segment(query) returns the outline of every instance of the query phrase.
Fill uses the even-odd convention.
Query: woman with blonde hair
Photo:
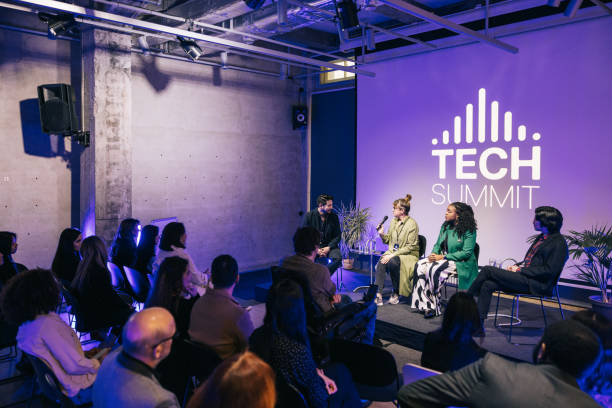
[[[223,361],[215,370],[204,384],[198,388],[188,403],[187,408],[274,408],[276,401],[275,376],[271,367],[253,353],[248,351],[242,354],[235,355]]]
[[[386,235],[381,224],[378,232],[384,244],[388,244],[388,249],[382,256],[376,266],[376,275],[375,284],[379,287],[375,302],[379,306],[383,305],[382,295],[386,274],[390,275],[392,283],[393,291],[389,301],[390,305],[399,303],[399,295],[410,296],[412,289],[412,278],[414,267],[418,260],[419,252],[418,236],[419,232],[418,226],[415,220],[409,216],[410,206],[412,196],[408,194],[403,198],[399,198],[393,202],[393,217]]]

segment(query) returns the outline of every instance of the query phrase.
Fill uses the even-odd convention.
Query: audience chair
[[[48,399],[58,404],[63,408],[75,407],[75,405],[70,398],[63,394],[61,390],[61,386],[55,375],[44,361],[35,356],[25,353],[22,353],[27,357],[34,369],[37,381],[43,395]],[[35,382],[33,382],[31,398],[34,398]]]
[[[517,293],[513,293],[503,292],[509,295],[513,296],[511,312],[508,323],[497,323],[498,318],[499,304],[500,298],[502,291],[497,291],[497,298],[494,322],[494,327],[498,328],[507,326],[509,330],[507,341],[512,344],[512,335],[513,327],[519,325],[523,322],[519,317],[519,305],[520,297],[535,299],[539,299],[544,322],[544,327],[547,327],[547,323],[546,314],[543,302],[544,299],[552,302],[556,302],[560,312],[561,318],[564,319],[564,313],[560,301],[558,289],[558,284],[555,284],[551,293],[546,295],[540,296],[531,294]],[[500,314],[499,317],[507,317]]]
[[[287,382],[280,378],[277,378],[276,384],[277,398],[276,408],[308,408],[308,404],[303,394],[293,385]]]
[[[190,340],[183,340],[181,344],[181,353],[184,363],[183,368],[187,375],[188,380],[186,386],[183,398],[183,406],[185,406],[189,398],[195,389],[210,376],[215,369],[222,361],[221,357],[210,346]]]
[[[73,329],[78,333],[80,339],[85,334],[90,334],[90,340],[84,341],[83,344],[94,341],[92,337],[93,332],[101,333],[108,332],[109,328],[92,327],[92,326],[88,324],[81,312],[78,299],[68,288],[62,286],[61,291],[69,307],[68,312],[69,316],[72,315],[71,324],[74,323]]]
[[[382,348],[370,345],[335,339],[330,342],[330,352],[331,360],[346,365],[350,372],[359,393],[360,398],[372,401],[393,401],[398,406],[397,394],[402,382],[393,355],[388,351]]]
[[[426,245],[427,241],[426,237],[422,235],[418,235],[419,255],[419,259],[423,258],[425,256],[426,250]]]
[[[17,342],[16,337],[17,335],[18,327],[5,321],[0,320],[0,350],[8,349],[8,353],[0,355],[0,362],[13,361],[17,356]]]
[[[148,296],[150,289],[150,285],[148,281],[141,273],[134,269],[128,267],[124,267],[125,274],[130,287],[131,287],[131,293],[134,298],[136,302],[141,303],[141,304],[145,302]]]

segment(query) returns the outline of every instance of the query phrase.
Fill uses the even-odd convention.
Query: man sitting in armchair
[[[491,266],[484,266],[466,293],[478,297],[478,309],[481,321],[481,328],[475,336],[483,337],[485,335],[484,328],[484,321],[487,316],[492,296],[495,291],[501,291],[514,293],[531,294],[539,296],[550,296],[558,280],[568,256],[568,248],[564,237],[560,232],[564,217],[558,209],[548,206],[536,207],[533,223],[534,229],[540,233],[527,252],[523,261],[504,269]]]

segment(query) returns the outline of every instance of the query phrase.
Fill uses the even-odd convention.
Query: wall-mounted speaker
[[[342,30],[348,30],[355,27],[359,26],[359,21],[357,12],[357,8],[353,0],[343,0],[335,4],[336,8],[337,14],[339,21],[340,26]]]
[[[307,127],[307,122],[308,116],[307,107],[302,105],[297,105],[292,107],[293,119],[293,130],[299,129],[303,129]]]
[[[47,133],[69,135],[80,130],[79,124],[75,109],[74,102],[75,98],[73,89],[70,85],[62,84],[47,84],[38,86],[38,97],[42,132]]]

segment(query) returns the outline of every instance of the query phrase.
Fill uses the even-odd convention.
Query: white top
[[[153,274],[155,278],[161,264],[165,258],[177,256],[188,261],[188,270],[190,277],[190,281],[194,288],[187,288],[187,292],[193,293],[194,289],[201,296],[205,293],[208,282],[208,278],[207,274],[199,271],[192,259],[185,249],[179,247],[171,246],[172,251],[168,251],[160,249],[153,264]],[[184,297],[188,298],[191,296],[187,295]]]
[[[19,327],[17,337],[18,347],[25,352],[41,359],[49,366],[63,387],[64,393],[69,397],[75,396],[80,390],[91,386],[94,382],[100,364],[98,360],[86,358],[76,333],[54,312],[37,316],[35,320],[24,323]]]

